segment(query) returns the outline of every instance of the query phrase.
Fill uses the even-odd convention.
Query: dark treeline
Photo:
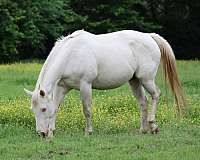
[[[46,58],[55,41],[59,36],[68,34],[79,29],[84,29],[93,33],[103,33],[120,30],[127,29],[137,30],[145,32],[157,32],[166,38],[172,46],[178,59],[191,59],[200,58],[200,47],[199,43],[200,39],[200,0],[114,0],[35,0],[0,0],[0,62],[9,62],[23,59],[38,58]]]

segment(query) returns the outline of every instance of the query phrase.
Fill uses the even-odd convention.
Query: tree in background
[[[196,0],[192,0],[188,1],[184,0],[108,0],[52,0],[22,0],[18,1],[14,0],[0,0],[0,62],[8,62],[21,59],[42,58],[46,58],[55,41],[59,36],[67,34],[79,29],[83,29],[95,33],[103,33],[125,29],[131,29],[146,32],[157,32],[164,36],[172,45],[175,50],[176,57],[183,59],[186,58],[200,58],[200,49],[199,45],[200,33],[200,23],[199,19],[200,13],[200,1]]]
[[[103,33],[115,31],[125,29],[134,29],[136,30],[149,32],[158,28],[160,27],[153,22],[146,20],[143,13],[147,11],[146,10],[144,0],[136,0],[132,1],[128,0],[112,0],[108,1],[104,0],[71,0],[70,2],[70,6],[73,10],[75,12],[80,15],[84,17],[87,17],[87,22],[84,28],[94,33]]]
[[[170,41],[170,43],[175,50],[176,56],[177,58],[181,59],[200,58],[200,44],[199,46],[200,40],[200,1],[198,0],[189,0],[191,1],[183,0],[147,0],[147,4],[149,9],[149,15],[151,18],[151,20],[156,22],[162,26],[162,28],[160,32],[164,37]]]
[[[20,38],[24,37],[23,36],[23,35],[19,30],[19,28],[17,24],[19,20],[23,17],[22,14],[23,11],[22,10],[18,10],[17,5],[16,3],[12,3],[11,1],[6,1],[6,0],[4,1],[0,1],[0,23],[1,21],[0,30],[0,46],[1,44],[0,51],[0,59],[1,61],[5,61],[7,59],[13,59],[17,56],[18,52],[16,46],[20,44]]]
[[[11,0],[0,0],[0,19],[1,23],[0,30],[0,62],[7,62],[15,60],[31,58],[44,58],[48,55],[50,50],[54,43],[56,38],[57,38],[65,31],[69,32],[75,28],[73,28],[75,23],[79,24],[82,19],[69,8],[67,3],[62,0],[33,0],[23,0],[19,1]],[[67,25],[72,23],[73,21],[73,25]]]
[[[158,26],[149,21],[146,21],[140,11],[144,11],[145,8],[143,4],[143,0],[132,1],[126,0],[113,0],[106,2],[107,1],[91,0],[87,1],[83,0],[33,0],[23,0],[19,1],[11,0],[0,0],[0,18],[1,22],[0,31],[1,42],[0,53],[0,62],[31,58],[44,58],[47,56],[55,41],[59,36],[67,34],[79,29],[85,29],[94,33],[102,33],[125,29],[136,29],[142,31],[152,31]]]

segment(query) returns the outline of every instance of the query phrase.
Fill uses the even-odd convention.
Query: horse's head
[[[43,90],[36,90],[33,92],[24,89],[28,96],[32,97],[31,102],[31,109],[35,115],[36,123],[36,132],[40,135],[44,137],[48,137],[53,136],[53,132],[55,129],[55,122],[57,109],[55,106],[53,98],[53,94],[48,94]]]

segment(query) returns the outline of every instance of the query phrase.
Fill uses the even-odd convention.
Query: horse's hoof
[[[88,132],[88,135],[92,135],[92,132]]]
[[[85,131],[85,136],[89,136],[92,135],[92,131]]]
[[[140,134],[145,134],[149,131],[146,129],[145,129],[141,128],[139,131]]]
[[[85,133],[85,136],[87,137],[93,134],[91,133],[93,132],[88,132],[90,133]]]
[[[154,134],[158,134],[160,130],[159,129],[157,126],[156,128],[152,129],[151,128],[151,133]]]

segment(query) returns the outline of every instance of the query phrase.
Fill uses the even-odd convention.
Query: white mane
[[[85,31],[83,30],[78,30],[74,32],[73,33],[68,35],[69,36],[60,36],[55,43],[55,45],[61,44],[66,41],[72,38],[76,37],[82,33],[83,32]]]

